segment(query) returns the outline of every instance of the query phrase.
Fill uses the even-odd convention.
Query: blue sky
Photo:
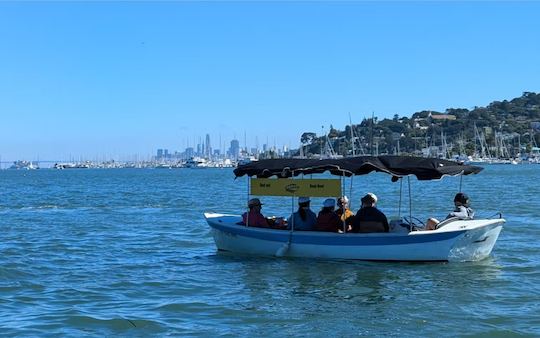
[[[341,2],[159,2],[78,2],[30,3],[0,2],[0,155],[3,161],[19,159],[38,159],[97,158],[153,154],[156,148],[182,150],[210,133],[214,149],[219,147],[219,137],[227,145],[234,136],[244,145],[244,132],[249,146],[266,143],[296,147],[303,131],[321,132],[321,126],[343,129],[351,116],[355,124],[374,113],[379,117],[411,116],[415,111],[480,106],[495,100],[510,99],[521,95],[523,91],[540,91],[540,3],[530,2]]]

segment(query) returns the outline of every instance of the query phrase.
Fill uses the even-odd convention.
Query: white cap
[[[366,194],[369,195],[373,198],[373,199],[376,204],[378,200],[378,199],[376,195],[373,193],[370,192]]]
[[[339,198],[338,197],[338,202],[340,202],[344,204],[348,204],[349,202],[349,201],[348,197],[344,195],[345,196],[343,196]]]
[[[308,197],[299,197],[298,199],[298,203],[300,204],[310,202],[310,198]]]
[[[333,198],[330,198],[326,199],[323,203],[323,207],[335,207],[335,200]]]

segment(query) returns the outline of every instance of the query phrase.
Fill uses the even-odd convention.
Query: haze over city
[[[227,151],[233,138],[249,148],[264,145],[298,148],[301,133],[309,131],[319,134],[333,126],[341,129],[349,123],[349,113],[354,124],[374,114],[380,118],[412,115],[415,111],[480,106],[493,101],[516,97],[525,91],[539,91],[540,66],[538,62],[540,27],[539,19],[540,3],[360,2],[300,2],[286,3],[168,2],[154,3],[124,2],[26,3],[4,2],[0,4],[0,117],[0,154],[2,161],[51,159],[153,156],[158,148],[181,151],[199,144],[209,133],[213,148]]]

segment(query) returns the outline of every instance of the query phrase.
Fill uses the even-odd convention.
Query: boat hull
[[[430,231],[417,231],[401,233],[370,233],[366,234],[352,233],[343,234],[311,231],[291,231],[249,227],[237,224],[241,216],[205,213],[205,217],[212,230],[212,234],[218,250],[251,255],[299,257],[330,259],[350,259],[384,261],[464,261],[479,260],[489,256],[493,248],[504,223],[504,219],[456,221],[436,230]]]

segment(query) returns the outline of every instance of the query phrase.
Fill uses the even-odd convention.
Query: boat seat
[[[363,221],[359,223],[359,233],[384,232],[385,232],[385,228],[382,222],[370,221]]]

